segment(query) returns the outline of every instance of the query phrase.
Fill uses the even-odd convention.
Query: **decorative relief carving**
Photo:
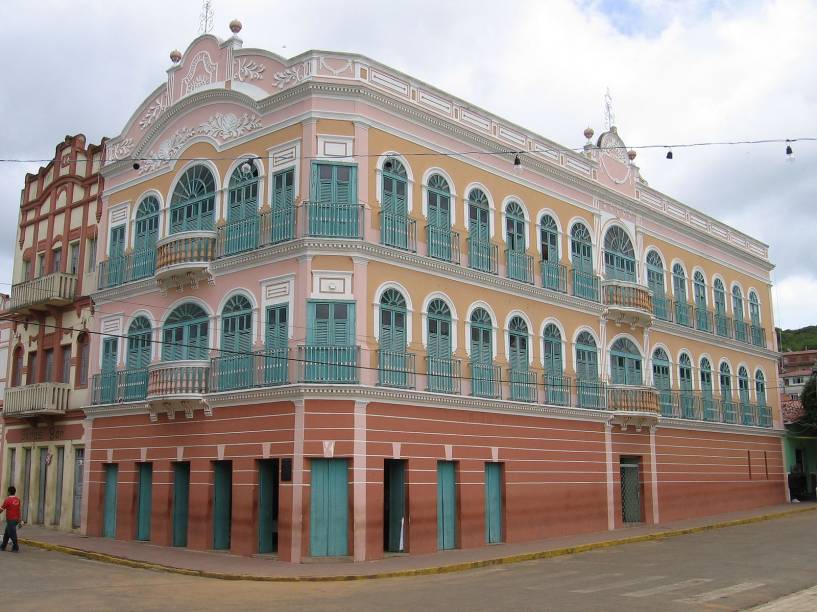
[[[154,100],[154,102],[150,105],[139,123],[140,128],[144,130],[152,124],[168,107],[168,97],[166,93],[164,93]]]
[[[198,135],[208,136],[224,142],[244,135],[261,127],[258,115],[246,113],[239,117],[233,113],[217,113],[205,122],[194,128],[184,127],[179,128],[172,136],[161,143],[158,149],[150,153],[141,165],[138,174],[145,174],[153,172],[165,166],[176,157],[187,142]]]
[[[246,80],[250,81],[260,79],[262,78],[262,74],[265,70],[265,66],[261,65],[250,59],[246,58],[237,58],[234,62],[233,79],[237,79],[242,82]]]
[[[338,68],[334,68],[327,62],[327,58],[321,56],[317,59],[319,59],[319,63],[320,67],[328,71],[334,76],[339,76],[345,72],[352,71],[353,63],[352,65],[352,60],[347,60]]]
[[[280,89],[282,89],[289,85],[302,81],[310,75],[310,63],[308,60],[279,72],[278,72],[273,75],[274,84]]]
[[[129,156],[133,148],[134,143],[132,138],[127,138],[116,143],[110,148],[107,156],[106,163],[111,163]]]
[[[200,51],[194,56],[187,74],[182,81],[182,87],[183,95],[187,95],[194,92],[199,89],[216,81],[216,77],[218,64],[213,62],[207,51]]]

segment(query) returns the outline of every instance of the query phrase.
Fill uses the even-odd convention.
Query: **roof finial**
[[[613,109],[612,97],[608,86],[604,98],[604,117],[605,127],[606,131],[610,131],[615,124],[615,117]]]
[[[203,0],[202,5],[202,11],[200,15],[199,32],[203,34],[206,34],[212,31],[214,20],[214,12],[211,0]]]

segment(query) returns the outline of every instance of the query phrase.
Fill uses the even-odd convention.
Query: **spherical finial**
[[[635,150],[631,149],[630,149],[627,154],[630,161],[633,161],[636,157],[637,154]]]
[[[594,134],[594,130],[590,127],[586,127],[583,133],[586,139],[590,140],[593,136]]]
[[[181,52],[177,49],[174,49],[174,50],[170,52],[170,58],[173,63],[176,64],[181,60],[182,56]]]
[[[237,19],[233,19],[230,23],[229,26],[230,30],[236,35],[241,31],[242,27],[242,23]]]

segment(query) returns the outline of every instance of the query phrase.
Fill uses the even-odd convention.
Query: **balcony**
[[[563,293],[567,293],[567,275],[565,266],[554,262],[542,261],[540,265],[541,270],[542,282],[544,288]]]
[[[404,215],[400,215],[386,212],[380,212],[381,244],[392,247],[411,252],[416,252],[416,221]]]
[[[426,225],[427,247],[427,255],[432,258],[457,264],[460,264],[460,238],[459,233],[453,231],[448,228],[442,228],[430,225]]]
[[[121,257],[115,257],[98,264],[98,289],[105,289],[118,286],[130,282],[153,276],[156,268],[156,248],[132,253]]]
[[[726,338],[732,338],[732,319],[722,314],[716,312],[714,315],[714,324],[715,332],[718,336]]]
[[[148,378],[148,369],[123,370],[112,372],[107,372],[94,375],[91,382],[91,405],[113,404],[126,402],[143,401],[147,398]]]
[[[496,245],[470,236],[467,239],[467,244],[469,264],[470,268],[493,274],[498,274],[498,249]]]
[[[362,238],[364,206],[354,203],[315,202],[307,201],[300,206],[301,214],[301,226],[306,237],[320,237],[358,239]]]
[[[70,384],[46,382],[5,389],[3,412],[4,417],[27,418],[54,415],[64,415],[68,409],[68,403],[70,391]]]
[[[412,353],[378,350],[377,352],[378,366],[378,385],[382,386],[398,388],[415,388],[416,384],[416,372],[415,365],[416,355]]]
[[[571,380],[569,377],[548,375],[543,376],[544,386],[544,403],[549,405],[564,406],[569,406],[571,402]]]
[[[512,369],[507,370],[508,377],[509,391],[509,398],[513,401],[529,402],[532,403],[537,401],[537,378],[536,373],[528,370]]]
[[[226,223],[217,227],[216,249],[215,258],[221,258],[292,240],[296,237],[295,209],[292,205],[272,208],[264,207],[256,214],[246,218]]]
[[[533,284],[533,258],[529,255],[523,252],[519,252],[506,248],[505,252],[508,278],[530,284]]]
[[[751,325],[750,329],[751,337],[751,341],[754,346],[765,348],[767,347],[765,331],[761,326]]]
[[[298,349],[299,382],[308,383],[358,384],[359,380],[358,364],[360,348],[355,345],[342,346],[300,345]]]
[[[614,413],[611,422],[620,425],[623,429],[630,425],[634,425],[637,429],[644,426],[654,425],[658,421],[660,412],[660,398],[658,390],[652,387],[636,386],[610,385],[607,390],[607,409]]]
[[[651,293],[647,287],[621,280],[604,280],[602,284],[603,303],[606,307],[605,314],[606,318],[618,324],[625,323],[631,326],[647,327],[652,324],[653,317],[652,313],[653,307]]]
[[[157,242],[156,269],[156,281],[165,289],[172,286],[180,287],[188,283],[196,287],[198,282],[209,277],[209,267],[215,256],[215,249],[217,232],[208,230],[197,230],[173,234]]]
[[[672,314],[670,306],[670,302],[663,293],[660,295],[652,295],[652,302],[653,314],[656,319],[664,321],[672,321]]]
[[[500,397],[501,393],[501,371],[499,367],[492,364],[476,363],[478,362],[470,362],[471,395],[475,397],[488,398],[495,399]]]
[[[576,387],[577,392],[576,401],[576,407],[587,409],[605,410],[607,407],[606,383],[598,380],[576,380]]]
[[[597,302],[599,301],[599,289],[600,281],[599,277],[594,274],[578,270],[574,268],[571,272],[572,284],[572,295],[581,298]]]
[[[675,323],[686,327],[693,327],[695,322],[693,315],[693,307],[690,303],[671,300],[672,309],[671,307],[673,319]]]
[[[712,333],[714,328],[713,323],[713,313],[707,309],[696,306],[694,310],[695,316],[695,328],[700,331]]]
[[[63,306],[72,302],[75,297],[77,279],[76,275],[58,272],[12,285],[8,311],[22,313],[45,309],[52,306]]]
[[[210,392],[218,392],[283,385],[289,383],[289,348],[273,348],[247,355],[227,355],[212,359],[210,363]]]
[[[737,319],[733,319],[734,329],[734,336],[735,340],[742,342],[749,342],[748,325],[745,321]]]
[[[452,358],[446,359],[427,357],[426,362],[427,385],[426,390],[431,392],[451,394],[460,394],[462,377],[461,372],[461,360]]]
[[[174,400],[200,400],[209,390],[209,361],[169,361],[153,364],[147,368],[147,388],[146,399],[150,402]]]

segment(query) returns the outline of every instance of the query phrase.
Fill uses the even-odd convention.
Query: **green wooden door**
[[[116,399],[118,389],[117,388],[116,373],[118,358],[118,338],[114,337],[107,337],[103,339],[102,352],[101,375],[101,385],[100,390],[102,404],[113,403]]]
[[[470,340],[471,358],[472,395],[491,398],[494,394],[495,388],[493,361],[493,348],[492,339],[493,329],[490,315],[483,308],[476,308],[471,317],[471,336]]]
[[[684,270],[677,262],[673,267],[673,289],[675,300],[675,322],[684,325],[690,325],[689,312],[687,301],[686,278]]]
[[[147,391],[147,368],[151,361],[152,331],[150,323],[145,317],[137,317],[131,324],[128,330],[125,379],[124,383],[125,387],[122,393],[125,401],[132,401],[144,399]]]
[[[137,521],[136,540],[149,541],[151,533],[152,491],[152,463],[138,463],[138,492]]]
[[[438,461],[437,466],[437,534],[438,550],[455,549],[457,545],[456,537],[457,531],[457,502],[455,472],[455,461]]]
[[[502,527],[502,510],[503,506],[502,485],[502,463],[485,463],[485,531],[486,543],[492,544],[502,542],[503,540]]]
[[[406,387],[408,380],[408,358],[406,350],[407,343],[406,320],[407,316],[405,300],[401,293],[393,289],[388,289],[383,294],[380,301],[379,360],[378,368],[380,385],[396,387]]]
[[[238,166],[230,178],[228,196],[225,254],[229,255],[253,249],[258,246],[259,238],[258,193],[259,178],[258,170],[253,162],[245,161]]]
[[[295,224],[294,209],[294,169],[290,168],[273,175],[273,192],[270,227],[271,235],[271,243],[277,243],[292,239],[294,235]]]
[[[279,479],[278,474],[279,462],[276,458],[258,461],[259,477],[259,495],[258,546],[258,553],[272,553],[277,551],[278,533],[278,507]]]
[[[288,380],[288,304],[283,304],[267,307],[266,313],[265,338],[264,383],[268,385],[285,384]]]
[[[148,196],[141,202],[137,211],[134,233],[134,244],[133,261],[128,280],[134,280],[152,276],[155,270],[156,244],[158,236],[160,206],[158,200],[153,196]]]
[[[342,556],[348,554],[348,461],[344,459],[311,459],[311,488],[310,539],[311,556]]]
[[[541,220],[540,225],[540,239],[542,255],[542,265],[543,285],[545,288],[557,291],[563,291],[562,278],[562,274],[559,265],[559,238],[558,227],[553,217],[549,215],[544,215]]]
[[[723,363],[720,368],[719,380],[721,392],[722,418],[725,422],[734,422],[734,405],[732,397],[732,391],[731,372],[727,364]]]
[[[452,261],[452,239],[450,205],[450,189],[446,180],[436,173],[429,178],[427,189],[427,205],[428,223],[427,236],[429,256],[447,261]]]
[[[252,307],[248,299],[242,295],[237,295],[229,299],[222,311],[222,323],[221,354],[219,358],[218,385],[219,390],[242,389],[251,387],[253,382],[253,359],[252,355],[253,333]]]
[[[434,299],[429,303],[427,317],[427,337],[428,341],[427,356],[428,387],[430,391],[448,393],[452,392],[454,385],[453,375],[451,325],[452,325],[450,308],[442,300]]]
[[[114,538],[116,534],[117,491],[118,467],[116,464],[105,464],[104,469],[103,531],[103,537]]]
[[[232,497],[232,461],[227,461],[213,461],[214,475],[213,520],[213,549],[218,550],[226,550],[230,549]]]
[[[108,280],[107,286],[115,286],[121,284],[125,281],[125,277],[126,259],[124,254],[125,248],[125,225],[121,225],[111,228],[110,232]]]
[[[490,213],[488,197],[480,189],[473,189],[469,195],[469,267],[492,273],[495,262],[491,262],[490,225],[489,217]]]
[[[173,546],[182,547],[187,546],[187,542],[189,507],[190,467],[190,462],[175,462],[173,466],[174,482],[173,480],[172,525],[172,542]]]
[[[307,380],[311,382],[352,382],[357,381],[355,335],[355,304],[346,302],[310,302],[309,307],[309,318],[307,338],[309,348],[306,366]]]
[[[527,324],[520,316],[514,316],[510,321],[508,326],[509,340],[509,355],[511,399],[519,401],[532,401],[536,400],[535,389],[535,382],[529,368],[529,336]]]
[[[702,359],[700,365],[700,375],[701,391],[702,411],[704,420],[712,421],[715,420],[716,412],[713,393],[713,387],[711,365],[707,359]]]
[[[528,266],[529,259],[526,255],[526,224],[524,214],[520,205],[516,202],[509,202],[505,211],[507,254],[507,274],[509,278],[526,282],[530,281],[530,272]]]
[[[570,398],[570,390],[566,380],[563,375],[562,344],[561,332],[555,325],[549,324],[545,327],[543,337],[545,386],[547,395],[547,404],[566,405]]]
[[[356,168],[352,166],[320,163],[314,163],[312,175],[312,200],[309,210],[308,228],[310,236],[326,236],[356,238],[360,236],[359,217],[356,184]]]
[[[667,308],[667,301],[665,291],[663,261],[656,251],[650,251],[647,256],[646,262],[647,268],[647,280],[648,286],[652,293],[653,311],[656,317],[662,320],[668,320],[669,316]]]
[[[385,485],[384,491],[385,539],[385,550],[392,552],[400,552],[405,550],[406,505],[405,486],[405,460],[386,460],[384,464]]]
[[[592,242],[589,230],[582,223],[576,223],[571,230],[571,251],[573,270],[573,295],[587,299],[598,300],[598,290],[593,271]]]
[[[696,328],[703,331],[712,331],[709,316],[707,310],[706,285],[703,275],[700,271],[696,271],[693,276],[694,282],[694,295]]]
[[[408,246],[407,175],[404,166],[396,159],[390,158],[385,161],[382,174],[381,233],[381,239],[384,244],[404,249]]]
[[[724,286],[720,279],[715,279],[713,293],[714,291],[715,321],[715,331],[719,336],[726,337],[730,335],[729,323],[726,314],[726,306]]]
[[[601,388],[598,382],[598,359],[597,350],[594,339],[587,332],[583,332],[577,337],[576,346],[576,371],[579,405],[583,408],[599,408],[603,407]]]
[[[658,390],[660,407],[663,416],[674,416],[671,393],[670,367],[668,355],[660,348],[653,353],[652,365],[653,375],[653,386]]]
[[[695,413],[691,360],[688,355],[682,354],[679,361],[679,367],[680,409],[682,418],[695,418]]]

